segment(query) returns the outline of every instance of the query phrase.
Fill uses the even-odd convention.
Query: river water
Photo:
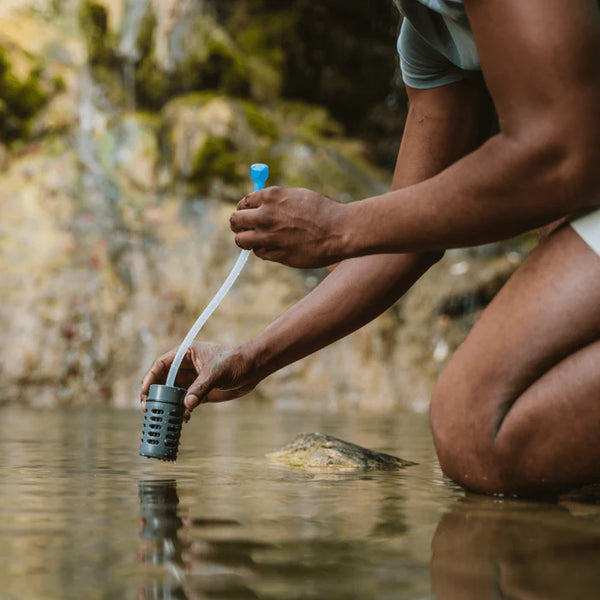
[[[272,411],[251,402],[200,408],[184,429],[178,463],[168,464],[137,456],[142,416],[140,412],[88,409],[33,411],[11,407],[0,410],[1,456],[0,479],[0,599],[234,599],[468,599],[588,599],[600,596],[600,496],[580,493],[547,503],[483,497],[465,493],[442,477],[436,461],[426,417],[409,413],[387,415],[335,414]],[[320,431],[420,463],[397,473],[308,473],[270,464],[263,454],[286,444],[300,431]]]

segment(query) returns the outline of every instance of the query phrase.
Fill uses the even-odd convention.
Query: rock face
[[[280,450],[266,455],[271,461],[292,467],[311,469],[326,469],[336,471],[359,470],[394,470],[417,464],[391,455],[374,451],[339,439],[331,436],[316,432],[314,433],[301,433],[288,445]]]
[[[336,20],[336,55],[321,73],[313,65],[329,58],[329,48],[320,46],[316,30],[303,42],[294,28],[310,19],[323,26],[321,8],[305,0],[290,4],[185,0],[9,0],[0,3],[0,320],[4,343],[0,345],[0,402],[15,401],[37,405],[105,403],[135,406],[141,377],[154,358],[177,345],[223,281],[239,253],[227,224],[234,203],[252,188],[247,174],[251,162],[267,162],[272,169],[269,184],[311,188],[345,203],[387,191],[392,174],[372,166],[373,151],[360,140],[347,138],[347,123],[367,111],[372,98],[347,96],[339,103],[352,111],[335,119],[329,109],[349,83],[352,65],[342,74],[344,40],[351,36],[353,57],[361,40]],[[434,380],[487,302],[521,261],[524,247],[496,246],[451,252],[399,302],[377,320],[317,354],[275,373],[257,387],[257,398],[273,404],[383,410],[405,407],[426,410]],[[327,270],[297,271],[251,258],[237,284],[201,332],[201,340],[231,345],[245,342],[327,277]],[[374,26],[364,43],[369,46],[357,74],[359,81],[370,64],[388,43],[371,44],[379,26]],[[302,90],[315,76],[314,96],[302,96],[292,83],[303,80]],[[349,20],[354,11],[332,4],[322,9]],[[362,7],[360,13],[365,20],[375,9]],[[362,81],[361,92],[376,89]],[[392,43],[385,64],[396,54]]]

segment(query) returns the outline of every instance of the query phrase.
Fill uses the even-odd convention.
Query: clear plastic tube
[[[179,347],[174,360],[169,371],[166,383],[167,386],[173,386],[183,358],[202,327],[232,287],[247,261],[250,254],[249,250],[242,250],[237,260],[228,276],[213,298],[198,318],[188,333]]]
[[[182,361],[186,353],[202,327],[232,287],[247,261],[250,254],[249,250],[242,250],[237,260],[228,276],[213,298],[194,324],[179,347],[173,362],[170,367],[166,382],[166,386],[173,386]],[[260,163],[252,165],[250,171],[251,178],[254,182],[254,192],[263,188],[269,174],[269,169],[267,165]]]

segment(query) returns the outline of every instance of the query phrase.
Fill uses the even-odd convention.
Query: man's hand
[[[261,379],[256,376],[252,377],[250,363],[242,352],[218,345],[194,342],[185,355],[177,375],[175,385],[188,390],[184,400],[185,409],[184,420],[189,420],[192,411],[198,404],[206,402],[220,402],[237,398],[251,391]],[[165,383],[169,369],[175,357],[177,348],[157,358],[143,378],[140,400],[143,408],[147,399],[150,385]]]
[[[299,188],[290,188],[270,187],[247,195],[238,204],[237,209],[230,218],[231,229],[236,233],[235,242],[239,247],[253,251],[260,258],[299,268],[315,268],[331,265],[344,258],[344,249],[347,243],[344,225],[345,219],[345,206],[310,190]]]

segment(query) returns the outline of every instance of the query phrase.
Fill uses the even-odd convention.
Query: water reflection
[[[297,484],[296,498],[277,496],[271,498],[273,512],[255,524],[207,516],[219,512],[209,484],[190,497],[185,493],[185,505],[180,505],[176,480],[143,480],[139,483],[140,519],[138,562],[144,566],[146,579],[139,589],[137,597],[146,600],[213,598],[276,598],[320,598],[322,590],[328,590],[327,597],[360,598],[371,589],[379,588],[383,598],[425,597],[410,595],[408,582],[426,575],[427,567],[400,560],[393,550],[405,546],[408,527],[403,509],[405,497],[393,493],[395,479],[357,476],[315,478],[293,477]],[[339,501],[345,486],[360,485],[351,501]],[[276,514],[277,506],[284,500],[284,514]],[[281,477],[289,486],[289,475],[284,472]],[[191,517],[188,513],[198,511],[203,517]],[[269,502],[268,495],[260,496],[263,502]],[[220,494],[219,502],[228,502]],[[362,482],[370,482],[365,489]],[[395,590],[403,592],[397,597]]]
[[[175,480],[156,481],[150,480],[139,482],[139,493],[141,512],[141,525],[140,538],[151,543],[148,548],[150,552],[145,552],[140,555],[140,560],[145,563],[160,564],[173,561],[180,564],[181,553],[178,549],[178,532],[182,524],[182,520],[179,516],[177,510],[179,502]]]
[[[594,505],[574,499],[549,504],[501,500],[496,501],[486,498],[467,496],[441,518],[432,542],[433,555],[431,565],[432,589],[436,600],[526,599],[561,600],[567,598],[571,600],[597,598],[600,588],[600,514]]]
[[[227,573],[228,568],[250,567],[253,563],[249,553],[263,545],[249,542],[223,541],[209,541],[195,538],[195,532],[214,527],[230,527],[239,525],[238,521],[223,519],[192,519],[181,515],[176,480],[150,480],[140,480],[139,487],[140,511],[141,511],[138,560],[140,564],[164,567],[151,571],[148,580],[138,589],[138,599],[143,600],[194,600],[198,598],[257,598],[256,594]]]

